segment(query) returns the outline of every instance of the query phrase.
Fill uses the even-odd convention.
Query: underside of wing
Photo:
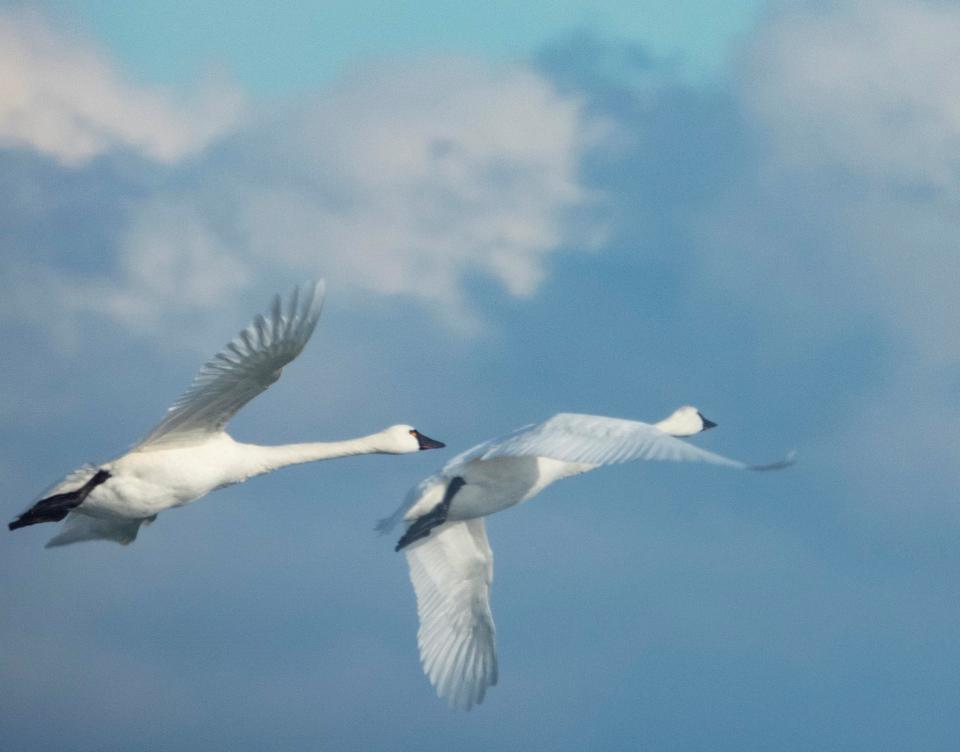
[[[487,688],[497,683],[497,661],[495,649],[495,628],[489,606],[489,597],[492,578],[492,557],[482,518],[460,522],[448,522],[435,529],[430,536],[409,546],[405,551],[416,596],[420,623],[418,641],[423,668],[440,697],[456,708],[466,710],[483,701]]]
[[[71,512],[67,517],[59,534],[54,537],[46,544],[46,548],[56,547],[84,541],[97,540],[110,540],[125,545],[134,541],[142,524],[151,522],[153,518],[141,519],[105,519],[92,517],[78,512]]]
[[[790,459],[772,465],[754,466],[710,452],[668,434],[653,425],[642,422],[592,415],[560,413],[542,423],[525,426],[505,436],[479,445],[450,461],[448,468],[473,460],[484,460],[501,456],[541,456],[569,462],[593,465],[603,465],[635,460],[661,460],[705,462],[740,469],[776,469],[790,463]]]
[[[285,305],[277,295],[268,314],[257,316],[251,324],[202,367],[190,387],[169,409],[165,417],[136,448],[143,449],[199,443],[208,435],[222,430],[233,415],[244,405],[266,389],[279,378],[281,369],[300,354],[313,332],[320,315],[324,294],[324,282],[308,283],[294,290]]]

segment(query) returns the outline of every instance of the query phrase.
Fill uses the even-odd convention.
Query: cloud
[[[26,10],[0,10],[0,146],[31,148],[72,167],[114,150],[125,149],[163,163],[171,163],[195,153],[220,134],[236,125],[243,103],[238,90],[221,82],[210,81],[185,102],[159,87],[137,85],[126,80],[114,62],[95,45],[73,33],[51,25],[43,16]]]
[[[960,193],[960,105],[960,74],[953,63],[960,55],[960,7],[924,2],[849,0],[828,6],[791,6],[771,16],[759,30],[743,58],[739,95],[756,135],[769,146],[749,176],[751,200],[766,206],[733,228],[725,217],[748,214],[736,211],[744,185],[735,186],[723,199],[724,209],[716,217],[734,244],[743,247],[741,263],[728,265],[748,279],[765,276],[779,301],[784,287],[794,289],[793,300],[809,299],[802,305],[831,314],[864,314],[882,318],[906,356],[942,364],[960,359],[960,338],[957,333],[952,279],[960,277],[960,257],[954,239],[960,235],[960,224],[954,208]]]
[[[265,739],[369,749],[410,737],[436,748],[660,746],[720,749],[909,746],[922,726],[927,749],[953,749],[958,724],[945,705],[955,694],[958,440],[954,187],[926,161],[840,145],[857,126],[869,144],[872,115],[849,121],[813,103],[803,129],[776,111],[798,95],[789,67],[764,84],[764,109],[751,100],[784,53],[766,48],[765,30],[815,16],[790,6],[761,25],[730,88],[682,86],[636,70],[625,83],[613,52],[582,82],[578,68],[604,52],[587,49],[555,88],[553,74],[463,60],[360,68],[333,87],[246,121],[182,164],[144,164],[113,152],[69,168],[23,149],[1,156],[0,187],[16,200],[0,203],[0,224],[16,230],[16,276],[3,253],[3,312],[88,324],[75,358],[52,359],[30,327],[7,326],[2,377],[7,435],[3,469],[11,515],[45,482],[77,459],[104,457],[148,426],[196,365],[154,350],[216,316],[227,329],[205,335],[205,354],[271,291],[318,267],[331,277],[331,302],[316,340],[280,384],[237,416],[237,437],[269,442],[360,433],[389,420],[411,420],[458,447],[562,408],[655,418],[681,400],[693,400],[722,426],[697,440],[719,452],[763,462],[796,443],[801,462],[787,473],[756,475],[651,465],[607,469],[559,484],[538,502],[491,519],[503,681],[482,709],[454,716],[435,698],[417,666],[415,610],[402,561],[368,529],[436,459],[360,458],[263,477],[162,518],[135,545],[42,551],[42,530],[12,536],[2,553],[10,598],[6,645],[15,693],[1,710],[14,747],[62,749],[64,737],[114,748],[152,724],[161,748],[263,748]],[[534,294],[550,284],[536,304],[497,312],[500,336],[453,343],[422,327],[416,300],[443,317],[483,314],[505,296]],[[516,216],[538,241],[512,241],[533,274],[495,266],[470,208],[489,207],[495,223]],[[597,196],[613,218],[613,237],[594,258],[566,256]],[[118,688],[101,724],[89,724],[83,677]],[[824,13],[858,50],[865,42],[841,22],[860,7],[832,5]],[[594,149],[593,123],[615,120],[616,150]],[[495,128],[524,106],[533,112],[507,135]],[[49,642],[66,634],[85,649],[68,654]],[[31,722],[40,700],[58,725]],[[566,125],[541,145],[531,130]],[[349,289],[356,311],[339,305]],[[706,708],[692,725],[688,708]]]
[[[474,316],[465,290],[472,275],[492,279],[514,297],[531,297],[547,273],[549,257],[560,249],[592,242],[590,233],[576,216],[594,200],[578,182],[579,159],[599,133],[599,126],[587,121],[578,98],[560,95],[547,80],[522,65],[495,66],[467,59],[446,58],[414,63],[398,61],[361,68],[306,103],[264,118],[223,146],[215,158],[192,169],[188,181],[143,204],[123,250],[129,294],[142,299],[143,265],[152,264],[151,255],[132,254],[134,247],[173,248],[184,223],[206,238],[207,253],[219,259],[229,247],[233,264],[279,277],[325,274],[338,289],[358,296],[403,296],[422,301],[454,326],[470,324]],[[153,222],[158,206],[167,219]]]
[[[19,259],[6,261],[18,276],[43,284],[62,304],[46,313],[51,327],[62,332],[79,314],[104,316],[137,333],[163,334],[259,285],[265,294],[302,277],[327,276],[337,293],[361,302],[399,296],[419,302],[454,330],[472,331],[480,319],[468,291],[474,281],[491,281],[517,299],[535,295],[557,251],[595,248],[602,231],[592,212],[598,198],[583,188],[578,171],[585,152],[604,135],[604,127],[574,94],[562,94],[543,76],[524,64],[492,64],[461,57],[385,61],[355,68],[332,86],[292,101],[248,108],[242,124],[238,118],[240,96],[230,89],[210,89],[185,102],[158,88],[129,84],[114,64],[91,43],[54,28],[35,13],[0,13],[0,67],[7,66],[0,98],[0,145],[30,148],[54,158],[63,172],[74,174],[114,217],[113,234],[80,276],[18,247]],[[137,180],[115,180],[116,171],[87,169],[94,156],[102,164],[121,163],[131,151],[154,161],[136,166]],[[27,224],[42,225],[53,209],[38,179]],[[62,243],[75,243],[91,216],[83,216]]]
[[[731,389],[767,397],[780,416],[757,416],[771,422],[771,440],[798,442],[802,464],[814,466],[846,486],[831,497],[853,519],[893,530],[924,534],[941,521],[956,530],[955,489],[960,482],[956,396],[960,375],[960,333],[955,288],[960,275],[958,185],[954,178],[960,81],[953,62],[960,50],[960,7],[884,0],[880,3],[792,3],[773,8],[742,48],[730,87],[687,87],[653,69],[642,79],[610,69],[618,44],[606,51],[572,38],[594,66],[559,68],[565,81],[628,138],[617,141],[618,153],[593,153],[587,170],[610,200],[616,221],[606,253],[640,272],[661,272],[671,316],[661,325],[700,359],[731,367]],[[677,387],[660,355],[645,368],[661,368]],[[716,333],[695,347],[697,328]],[[732,331],[747,349],[734,353]],[[754,364],[745,370],[732,364],[735,358]],[[579,58],[560,49],[560,62]]]
[[[135,333],[165,333],[196,314],[230,307],[232,293],[248,287],[256,271],[209,228],[197,209],[179,204],[170,205],[161,200],[154,200],[135,213],[126,229],[112,279],[94,279],[83,284],[69,296],[73,310],[104,314]]]
[[[744,60],[749,85],[743,89],[744,98],[755,115],[766,124],[782,158],[795,167],[843,166],[868,175],[905,182],[957,188],[960,141],[960,70],[955,62],[960,56],[960,9],[955,5],[937,2],[890,0],[853,0],[828,4],[800,4],[779,10],[759,29]]]
[[[960,275],[960,221],[955,210],[960,193],[957,153],[960,146],[960,77],[954,63],[960,53],[960,6],[939,3],[853,0],[834,4],[789,6],[768,17],[744,53],[737,94],[757,143],[756,158],[722,193],[710,213],[701,217],[701,241],[709,276],[781,319],[779,347],[805,346],[810,352],[822,342],[850,338],[853,331],[872,329],[884,344],[882,379],[838,400],[843,409],[823,432],[824,461],[847,464],[838,470],[854,487],[860,513],[906,533],[906,525],[927,532],[931,519],[957,525],[954,499],[958,476],[956,385],[960,374],[960,338],[955,289]]]

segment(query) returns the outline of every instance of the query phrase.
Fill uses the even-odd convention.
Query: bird
[[[268,312],[260,315],[201,368],[188,389],[170,406],[162,420],[140,441],[123,455],[98,465],[84,465],[67,475],[7,526],[11,531],[39,523],[65,521],[60,532],[45,545],[49,548],[100,538],[126,545],[135,540],[142,525],[150,524],[161,511],[193,502],[210,492],[289,465],[370,453],[403,454],[446,446],[403,423],[367,436],[341,441],[264,446],[237,442],[224,429],[235,413],[279,379],[283,368],[299,355],[310,338],[320,317],[326,286],[321,279],[296,286],[284,302],[276,295]]]
[[[407,528],[394,549],[405,553],[416,598],[419,621],[418,642],[422,667],[439,696],[456,709],[467,710],[483,701],[488,688],[498,683],[498,665],[495,647],[495,628],[489,602],[493,571],[492,551],[486,536],[484,517],[533,498],[553,482],[611,464],[635,460],[701,461],[733,468],[760,471],[781,469],[794,463],[795,452],[776,463],[752,466],[699,448],[680,439],[717,426],[696,408],[686,404],[657,424],[595,415],[560,413],[541,423],[527,425],[501,437],[480,444],[453,458],[439,471],[414,487],[394,514],[378,522],[377,531],[387,533],[402,521]]]

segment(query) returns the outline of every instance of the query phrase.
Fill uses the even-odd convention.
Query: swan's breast
[[[488,515],[530,499],[556,480],[584,472],[594,466],[566,462],[542,457],[497,457],[491,459],[466,463],[460,474],[466,482],[451,502],[448,519],[468,519]]]

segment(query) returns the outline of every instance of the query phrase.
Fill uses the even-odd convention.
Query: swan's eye
[[[410,435],[415,437],[417,436],[417,432],[416,429],[411,429],[409,432]]]

